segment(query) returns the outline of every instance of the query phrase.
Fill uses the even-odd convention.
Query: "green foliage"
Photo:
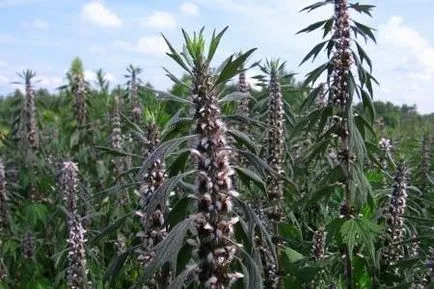
[[[350,20],[352,68],[347,78],[349,103],[344,109],[331,103],[336,47],[334,32],[336,18],[330,17],[307,26],[298,33],[319,32],[320,42],[307,52],[300,65],[326,56],[327,60],[298,81],[281,60],[246,65],[256,49],[231,55],[219,65],[215,65],[222,39],[228,28],[212,32],[208,42],[204,30],[190,34],[183,30],[184,47],[178,52],[165,37],[169,49],[167,55],[181,67],[184,75],[176,76],[167,70],[163,72],[174,84],[167,92],[156,88],[140,79],[141,68],[131,64],[126,68],[126,85],[115,87],[106,79],[103,69],[98,70],[96,83],[84,83],[87,115],[85,125],[79,126],[75,117],[73,88],[78,78],[84,78],[83,64],[79,58],[74,59],[67,74],[68,85],[53,93],[43,89],[35,90],[37,126],[41,145],[34,153],[23,140],[26,115],[24,85],[37,78],[31,69],[18,74],[23,78],[22,88],[0,98],[0,159],[5,167],[5,185],[5,199],[0,191],[0,288],[67,288],[68,244],[68,211],[58,184],[60,164],[67,159],[78,163],[80,181],[77,187],[77,212],[86,230],[86,256],[92,288],[140,288],[144,285],[159,289],[201,288],[196,281],[200,266],[195,248],[197,231],[195,214],[198,204],[195,146],[199,138],[192,133],[195,123],[192,92],[197,65],[210,71],[210,82],[222,115],[222,126],[229,142],[224,145],[231,153],[231,177],[239,194],[234,198],[232,210],[239,220],[234,226],[234,240],[229,240],[237,249],[229,268],[245,275],[230,288],[267,288],[268,263],[279,264],[278,272],[281,288],[366,288],[411,288],[417,284],[430,288],[431,284],[423,283],[432,260],[434,199],[433,154],[434,114],[420,115],[415,105],[397,106],[390,102],[374,101],[373,95],[377,82],[372,73],[374,63],[360,38],[375,42],[375,30],[357,21]],[[268,108],[268,79],[272,73],[280,81],[284,105],[283,172],[273,171],[264,154],[267,148],[264,140],[269,127],[266,118]],[[406,187],[407,196],[403,218],[402,240],[388,243],[390,235],[388,213],[397,162],[404,158],[409,168]],[[279,178],[284,184],[284,197],[279,201],[283,209],[284,220],[278,224],[269,221],[266,180],[271,176]],[[145,247],[143,236],[151,224],[144,222],[144,215],[150,219],[157,210],[164,219],[164,237],[156,246]],[[142,193],[146,178],[157,161],[165,165],[164,182],[144,201]],[[246,93],[241,91],[232,83],[235,76],[257,65],[262,74],[252,78],[259,84]],[[384,253],[388,246],[403,248],[403,257],[396,262],[385,265]],[[342,128],[347,129],[349,152],[356,157],[348,162],[340,155]],[[349,3],[349,11],[372,17],[374,5]],[[115,149],[111,146],[115,116],[119,117],[121,147]],[[35,238],[32,256],[26,259],[24,241],[27,232]],[[327,5],[334,5],[334,1],[320,1],[301,10],[307,13]],[[149,124],[156,124],[159,145],[151,149],[152,135]],[[316,232],[324,228],[325,242],[319,245],[313,241]],[[387,151],[377,145],[382,138],[390,139],[392,147]],[[239,107],[247,99],[248,116],[239,114]],[[142,118],[136,119],[132,111],[135,105],[142,111]],[[324,254],[316,257],[314,248],[323,245]],[[153,257],[146,265],[140,257],[147,254]],[[137,94],[132,96],[132,83],[136,84]],[[345,119],[345,126],[340,126],[340,119]]]

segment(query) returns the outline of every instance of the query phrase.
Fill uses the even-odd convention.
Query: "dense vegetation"
[[[334,4],[334,14],[303,29],[300,33],[321,30],[322,39],[302,61],[314,60],[323,51],[326,61],[308,74],[303,82],[297,82],[281,60],[275,59],[252,63],[255,49],[231,55],[220,66],[212,61],[226,30],[213,33],[208,42],[203,29],[192,35],[182,30],[185,45],[178,50],[166,39],[170,56],[183,70],[185,75],[177,76],[166,70],[166,75],[175,83],[169,91],[159,91],[140,79],[141,68],[131,65],[126,68],[126,85],[112,87],[99,69],[96,84],[85,81],[83,64],[79,58],[74,59],[66,76],[66,84],[53,94],[44,89],[34,90],[36,75],[31,69],[20,73],[23,88],[0,100],[0,288],[171,288],[433,288],[434,222],[433,147],[434,115],[419,115],[414,107],[374,101],[375,77],[371,74],[373,64],[358,40],[375,41],[374,30],[350,18],[355,12],[371,16],[373,6],[337,0],[319,2],[305,8],[303,13]],[[262,73],[255,77],[260,89],[251,88],[246,79],[246,71],[254,66],[259,67]]]

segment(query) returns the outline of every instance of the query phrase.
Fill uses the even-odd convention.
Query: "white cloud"
[[[36,79],[41,81],[38,84],[38,86],[45,88],[54,89],[62,85],[63,83],[63,82],[62,78],[58,77],[44,76],[37,76],[37,78]]]
[[[105,73],[105,75],[106,80],[107,80],[111,82],[115,82],[117,81],[117,77],[113,74],[109,72]]]
[[[12,36],[8,34],[0,34],[0,43],[9,44],[14,43],[16,39]]]
[[[0,60],[0,67],[6,67],[7,65],[8,64],[4,61]]]
[[[0,8],[3,7],[11,7],[19,5],[29,4],[33,2],[38,2],[42,0],[1,0],[0,3]]]
[[[162,55],[168,51],[167,46],[164,40],[161,36],[145,36],[147,37],[142,37],[136,42],[138,43],[133,43],[125,41],[117,41],[112,44],[113,47],[116,48],[132,52],[137,52],[145,54],[154,55]]]
[[[370,47],[368,52],[373,60],[374,66],[374,74],[380,82],[380,87],[374,97],[384,100],[390,101],[396,104],[416,104],[420,112],[427,113],[434,111],[434,84],[432,80],[434,79],[434,46],[430,43],[415,29],[407,25],[402,17],[396,16],[391,16],[385,24],[379,27],[378,37],[378,46]]]
[[[405,50],[406,61],[400,65],[409,66],[413,73],[425,76],[421,78],[427,78],[427,75],[434,75],[434,47],[426,40],[414,29],[405,25],[402,17],[393,16],[389,19],[388,23],[380,28],[380,35],[387,44],[393,45],[398,49]]]
[[[159,29],[164,28],[172,28],[176,27],[176,20],[174,16],[171,13],[163,11],[154,11],[152,14],[145,19],[141,21],[142,26],[146,27],[159,28]]]
[[[85,70],[84,73],[84,77],[86,81],[91,82],[96,81],[97,77],[96,78],[96,73],[92,71],[88,70]]]
[[[82,8],[82,17],[87,20],[97,25],[104,27],[122,27],[122,20],[113,12],[106,8],[102,2],[94,0],[86,4]]]
[[[2,74],[0,74],[0,84],[8,84],[10,81],[10,79],[6,76]]]
[[[89,51],[93,53],[99,54],[103,54],[108,52],[108,51],[105,47],[96,45],[92,45],[89,47]]]
[[[33,28],[41,30],[45,30],[49,28],[49,23],[46,21],[39,19],[35,19],[29,22],[25,22],[21,25],[24,27],[29,28]]]
[[[199,16],[199,9],[197,5],[193,3],[189,2],[185,2],[181,4],[180,9],[182,13],[192,16]]]
[[[91,83],[97,81],[97,77],[96,72],[89,70],[85,70],[84,73],[85,80]],[[115,75],[109,72],[104,72],[105,79],[111,82],[116,82],[117,78]]]

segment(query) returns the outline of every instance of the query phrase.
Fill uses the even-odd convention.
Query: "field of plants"
[[[229,55],[222,64],[213,61],[228,30],[210,32],[207,28],[190,34],[182,29],[183,47],[174,47],[167,38],[168,56],[181,67],[183,75],[164,72],[174,83],[170,91],[159,91],[141,79],[142,68],[130,64],[125,71],[125,85],[113,87],[99,69],[96,83],[88,83],[84,77],[84,65],[79,58],[74,59],[66,76],[66,84],[54,93],[34,87],[38,77],[32,69],[19,73],[21,89],[0,100],[0,289],[89,289],[94,288],[205,289],[342,288],[434,288],[434,200],[433,151],[434,115],[419,115],[413,107],[375,101],[374,93],[378,83],[372,72],[373,64],[364,48],[367,42],[376,42],[373,29],[355,20],[371,16],[374,6],[338,0],[316,2],[302,10],[303,14],[333,4],[334,14],[303,29],[298,33],[313,33],[319,40],[300,63],[325,59],[300,82],[280,58],[255,62],[255,49]],[[245,72],[254,67],[262,72],[253,78],[258,84],[253,87],[247,80]]]

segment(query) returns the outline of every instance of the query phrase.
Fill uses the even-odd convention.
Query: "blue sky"
[[[64,83],[64,74],[75,55],[81,57],[85,66],[87,78],[92,82],[95,70],[102,68],[113,83],[124,83],[123,75],[128,64],[132,63],[143,68],[142,79],[161,89],[169,87],[171,83],[164,74],[162,65],[179,75],[180,71],[164,53],[166,49],[159,32],[164,33],[173,43],[175,47],[181,48],[181,27],[193,32],[204,25],[209,33],[214,28],[220,29],[227,25],[231,26],[222,43],[220,52],[216,61],[224,59],[227,55],[237,51],[257,47],[257,51],[252,59],[273,58],[279,57],[286,60],[288,69],[299,74],[300,79],[313,66],[309,64],[299,67],[298,63],[313,45],[319,41],[319,35],[294,35],[298,31],[310,23],[330,17],[331,9],[324,9],[312,14],[297,13],[301,8],[316,1],[303,0],[95,0],[0,0],[0,94],[9,93],[14,87],[9,83],[17,80],[16,72],[29,68],[35,70],[41,82],[37,86],[52,89]],[[376,89],[375,98],[401,104],[416,104],[420,113],[434,112],[434,26],[434,0],[370,0],[369,4],[377,5],[373,19],[365,18],[361,20],[377,29],[378,45],[368,45],[367,49],[374,63],[374,74],[382,85]],[[251,75],[257,74],[252,70]]]

